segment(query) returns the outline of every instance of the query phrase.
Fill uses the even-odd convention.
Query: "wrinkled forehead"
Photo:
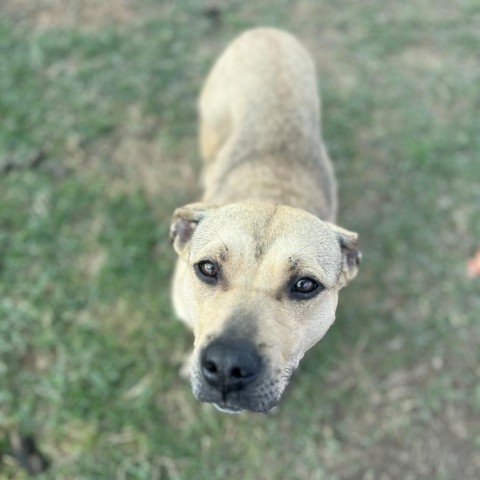
[[[222,258],[235,257],[258,263],[271,261],[284,262],[291,268],[317,268],[337,274],[341,263],[341,251],[335,234],[319,219],[306,211],[289,207],[255,202],[247,204],[234,204],[212,211],[198,226],[191,243],[190,258],[195,262],[204,257]]]

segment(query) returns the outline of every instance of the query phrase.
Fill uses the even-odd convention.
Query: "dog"
[[[179,257],[174,274],[172,295],[175,312],[193,331],[195,339],[193,352],[190,358],[190,379],[194,396],[201,401],[211,403],[225,413],[235,413],[243,411],[267,412],[278,404],[303,355],[322,338],[334,321],[339,291],[356,276],[360,258],[357,234],[336,226],[337,190],[333,168],[321,136],[320,107],[314,63],[304,47],[289,33],[271,28],[257,28],[244,33],[231,43],[216,62],[206,80],[199,101],[200,130],[199,134],[200,148],[204,161],[202,202],[181,206],[174,213],[169,236]]]

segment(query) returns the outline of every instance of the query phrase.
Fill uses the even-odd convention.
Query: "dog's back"
[[[333,221],[336,215],[336,185],[331,165],[320,135],[320,118],[316,76],[313,61],[301,44],[288,33],[269,28],[259,28],[245,33],[232,43],[218,60],[207,79],[199,103],[201,121],[200,140],[201,151],[206,163],[204,175],[205,201],[221,204],[248,199],[262,200],[302,208],[315,214],[324,220]]]

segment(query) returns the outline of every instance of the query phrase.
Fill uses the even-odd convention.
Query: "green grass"
[[[222,2],[220,24],[207,17],[203,2],[124,2],[127,14],[120,19],[103,13],[92,0],[82,0],[74,18],[67,9],[42,0],[38,9],[8,1],[0,10],[0,416],[0,478],[19,479],[28,477],[13,458],[7,438],[14,432],[33,436],[52,465],[41,479],[131,478],[260,479],[472,479],[480,477],[480,371],[479,282],[465,276],[465,261],[480,241],[480,109],[478,42],[480,7],[472,0],[453,6],[448,2],[345,2],[340,9],[337,2]],[[177,376],[183,354],[190,348],[192,337],[173,316],[168,292],[174,259],[167,237],[172,209],[199,196],[195,100],[207,70],[229,40],[247,27],[269,24],[285,28],[297,34],[311,50],[320,72],[325,137],[336,167],[340,188],[340,225],[359,232],[364,259],[358,278],[341,294],[336,323],[323,341],[306,356],[279,410],[269,415],[226,416],[193,399],[188,385]],[[41,154],[38,166],[31,161]]]

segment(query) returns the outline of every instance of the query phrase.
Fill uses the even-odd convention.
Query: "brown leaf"
[[[467,266],[466,270],[467,272],[467,276],[471,278],[476,278],[480,277],[480,247],[478,247],[474,254],[472,256],[467,262]]]

